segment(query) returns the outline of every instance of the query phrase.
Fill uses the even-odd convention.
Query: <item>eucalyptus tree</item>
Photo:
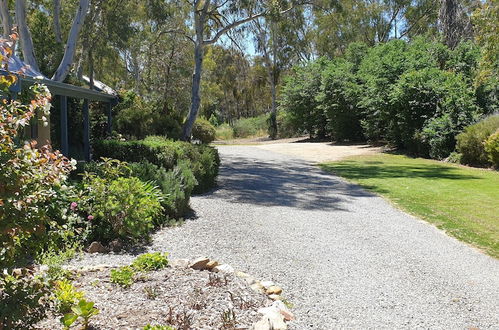
[[[189,140],[191,135],[193,125],[198,115],[201,103],[201,97],[200,92],[203,67],[203,60],[206,47],[216,43],[221,37],[247,23],[268,15],[272,11],[279,7],[279,1],[275,0],[270,1],[256,0],[252,1],[246,0],[183,0],[191,6],[191,18],[193,31],[191,39],[194,45],[194,70],[192,78],[191,103],[189,114],[184,124],[182,135],[182,139]],[[282,10],[282,14],[291,10],[297,5],[302,5],[305,1],[296,1],[291,3],[289,7]]]
[[[310,35],[306,32],[307,26],[305,8],[298,8],[282,15],[279,10],[276,10],[261,20],[256,20],[251,24],[256,48],[263,58],[268,77],[268,80],[271,92],[271,112],[269,130],[272,138],[277,137],[277,89],[282,71],[303,59],[310,59],[312,55],[309,53],[310,49],[306,46],[311,42],[306,38]],[[286,1],[280,1],[280,6],[290,6]]]
[[[89,0],[79,0],[69,32],[66,41],[62,58],[52,77],[52,80],[59,81],[63,81],[67,76],[73,63],[77,47],[77,42],[89,8]],[[27,18],[27,4],[25,0],[16,0],[14,8],[15,18],[16,25],[24,61],[34,69],[39,70],[38,62],[35,54],[33,41]],[[9,12],[9,1],[3,0],[0,3],[0,16],[2,19],[3,32],[4,36],[10,35],[13,31],[12,19]],[[53,12],[54,18],[54,28],[57,32],[55,35],[56,40],[61,40],[60,27],[60,1],[54,0]],[[34,4],[40,6],[39,10],[48,10],[44,3],[40,3],[36,0]]]

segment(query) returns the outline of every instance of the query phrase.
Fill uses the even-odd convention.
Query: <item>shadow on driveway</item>
[[[339,210],[348,211],[341,205],[348,202],[350,197],[371,197],[375,196],[358,186],[346,183],[316,167],[298,161],[290,160],[283,163],[276,161],[258,159],[236,155],[232,155],[228,157],[223,157],[217,189],[205,196],[209,198],[217,199],[221,198],[236,203],[246,203],[264,206],[281,206],[298,208],[308,210]]]

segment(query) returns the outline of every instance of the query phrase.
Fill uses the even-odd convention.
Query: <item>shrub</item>
[[[84,293],[80,291],[76,290],[76,289],[69,280],[56,281],[55,285],[54,298],[56,302],[56,307],[58,311],[63,314],[69,313],[71,311],[71,307],[77,304],[80,300],[84,298]]]
[[[215,127],[207,120],[203,118],[198,118],[195,122],[193,126],[192,133],[193,139],[201,141],[201,143],[208,144],[214,141],[216,132]]]
[[[356,106],[358,100],[359,88],[353,70],[353,65],[344,61],[336,61],[329,64],[323,73],[322,78],[321,92],[317,95],[317,100],[320,104],[319,107],[324,111],[327,118],[327,123],[328,135],[337,141],[349,140],[357,141],[363,139],[362,129],[360,123],[361,115]]]
[[[95,157],[107,157],[129,162],[140,162],[147,161],[166,170],[172,170],[182,160],[189,160],[191,164],[191,169],[194,174],[198,184],[195,189],[195,193],[205,191],[213,186],[215,182],[220,162],[218,152],[214,148],[204,145],[195,145],[185,142],[168,140],[161,137],[154,136],[138,141],[124,141],[110,140],[100,141],[95,144]]]
[[[462,163],[464,164],[478,166],[488,166],[491,164],[484,147],[484,143],[488,138],[491,135],[499,128],[499,115],[494,115],[466,128],[462,133],[457,136],[457,149],[462,155]]]
[[[489,137],[484,143],[484,148],[487,154],[489,159],[496,168],[499,168],[499,129]]]
[[[168,253],[163,253],[157,252],[155,253],[149,253],[143,254],[137,257],[133,262],[131,267],[138,271],[151,271],[158,270],[164,268],[168,265]]]
[[[30,255],[35,254],[43,248],[43,243],[46,239],[47,226],[51,221],[47,207],[55,198],[57,188],[63,184],[73,167],[69,160],[56,151],[52,151],[48,146],[37,148],[35,142],[18,145],[16,141],[24,128],[40,111],[44,117],[50,109],[50,95],[47,89],[35,84],[31,89],[31,102],[24,104],[17,102],[2,103],[0,107],[0,249],[0,269],[11,266],[16,262],[20,262]]]
[[[226,124],[219,125],[216,129],[216,139],[221,140],[229,140],[234,139],[234,133],[233,129],[230,125],[225,123]]]
[[[126,288],[130,287],[134,282],[135,272],[133,268],[129,266],[124,266],[117,269],[112,269],[110,272],[110,281],[123,287]]]
[[[36,323],[44,318],[48,307],[50,292],[50,286],[43,278],[30,274],[28,270],[24,269],[22,270],[18,269],[12,274],[0,274],[0,328],[5,329],[29,329]]]
[[[168,115],[157,110],[155,105],[147,102],[133,91],[126,91],[120,95],[121,101],[113,110],[118,113],[115,118],[115,126],[117,131],[125,136],[138,139],[142,139],[149,135],[162,135],[174,139],[178,139],[181,134],[181,126],[178,120]]]
[[[233,131],[234,137],[239,138],[245,138],[259,136],[263,136],[267,134],[268,124],[267,122],[268,116],[264,114],[256,117],[244,118],[239,119],[234,122],[233,127]]]
[[[148,162],[136,163],[129,164],[133,176],[137,177],[143,181],[147,181],[154,182],[159,188],[163,194],[162,204],[165,214],[173,218],[178,218],[182,216],[188,211],[189,205],[189,200],[192,192],[197,183],[190,167],[189,161],[181,161],[173,170],[169,171]]]
[[[102,178],[87,172],[84,179],[84,188],[86,192],[85,201],[86,211],[89,215],[92,225],[92,230],[94,238],[105,242],[108,242],[116,238],[128,239],[134,241],[144,238],[148,238],[149,231],[153,228],[153,220],[160,215],[162,210],[161,203],[162,197],[159,189],[152,184],[143,182],[134,177],[126,178],[119,178],[112,180]]]
[[[411,71],[403,74],[395,85],[390,97],[390,115],[384,122],[387,139],[396,146],[407,149],[411,152],[423,156],[431,156],[441,159],[447,157],[455,148],[455,136],[465,127],[475,121],[478,116],[478,109],[474,102],[474,96],[472,91],[466,84],[462,77],[451,72],[447,72],[433,68],[416,71]]]
[[[316,96],[319,94],[321,86],[321,74],[328,62],[322,59],[316,62],[308,64],[302,67],[296,67],[290,76],[288,76],[283,85],[281,92],[281,97],[279,103],[279,109],[287,113],[287,119],[290,123],[289,127],[296,127],[299,133],[307,133],[312,137],[325,137],[327,133],[327,120],[323,110],[319,106]]]

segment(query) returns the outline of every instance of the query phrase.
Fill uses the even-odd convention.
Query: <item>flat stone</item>
[[[214,272],[227,273],[234,273],[235,271],[233,267],[227,264],[223,264],[215,267],[213,269]]]
[[[286,321],[285,323],[284,317],[281,313],[277,312],[274,311],[265,315],[268,319],[270,324],[271,329],[276,330],[286,330],[287,328]]]
[[[282,300],[282,297],[280,295],[276,294],[271,294],[270,293],[269,298],[275,301],[280,300]]]
[[[278,310],[279,310],[280,314],[283,315],[283,316],[286,321],[290,321],[295,319],[295,317],[294,315],[282,301],[278,300],[279,301],[275,301],[272,305],[272,307]]]
[[[88,249],[88,253],[105,253],[109,251],[99,242],[95,241],[91,243]]]
[[[191,263],[189,267],[195,270],[205,270],[207,265],[210,261],[210,259],[205,257],[201,257],[196,259]]]
[[[269,319],[266,317],[262,317],[258,322],[253,325],[253,330],[272,330],[271,327],[271,325]]]
[[[211,270],[220,264],[219,263],[219,262],[214,260],[210,260],[206,265],[206,269]]]
[[[267,288],[266,293],[266,294],[271,295],[276,294],[278,295],[282,293],[282,288],[278,286],[271,286]]]
[[[182,268],[187,269],[185,268],[189,268],[190,262],[188,259],[176,259],[169,262],[172,267]]]

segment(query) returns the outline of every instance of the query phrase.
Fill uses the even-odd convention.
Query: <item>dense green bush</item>
[[[108,140],[98,141],[94,147],[94,155],[96,158],[103,157],[107,157],[129,162],[141,162],[146,161],[158,166],[162,167],[167,170],[172,170],[182,160],[189,160],[191,164],[191,168],[198,183],[194,190],[196,193],[205,191],[211,188],[215,183],[216,178],[220,161],[217,150],[205,145],[195,145],[185,142],[168,140],[161,137],[150,137],[139,141],[128,141]]]
[[[489,137],[484,143],[484,147],[489,159],[495,167],[499,169],[499,129]]]
[[[192,131],[192,136],[194,140],[198,140],[202,142],[200,143],[208,144],[214,141],[216,132],[215,127],[207,120],[203,118],[198,118],[194,124]]]
[[[395,85],[390,96],[390,102],[387,106],[391,109],[390,114],[385,120],[386,138],[397,147],[404,148],[416,154],[441,159],[446,157],[455,149],[455,137],[463,128],[476,121],[479,115],[477,106],[475,105],[473,92],[459,75],[433,68],[410,71],[402,75]]]
[[[125,136],[137,139],[142,139],[149,135],[159,135],[174,139],[178,139],[181,134],[181,126],[179,120],[159,111],[156,105],[147,102],[132,91],[125,91],[120,95],[121,101],[114,109],[117,114],[115,120],[115,126],[117,131]]]
[[[494,115],[466,128],[462,133],[457,136],[457,149],[462,155],[461,161],[464,164],[476,166],[490,166],[491,163],[484,147],[484,143],[499,127],[499,115]]]
[[[325,67],[329,62],[321,58],[320,60],[306,65],[294,68],[293,73],[287,77],[282,87],[279,103],[280,111],[285,111],[287,114],[286,118],[288,127],[294,127],[298,128],[297,134],[307,133],[312,137],[324,138],[327,134],[327,119],[324,111],[320,109],[317,97],[321,89],[321,74]]]
[[[452,50],[441,43],[419,37],[410,41],[394,40],[371,47],[361,44],[351,44],[344,55],[328,60],[321,59],[303,66],[296,67],[285,81],[280,94],[280,110],[282,114],[277,126],[285,128],[285,135],[290,136],[289,130],[299,134],[307,132],[313,137],[325,136],[335,140],[353,140],[365,138],[371,141],[382,141],[420,156],[444,159],[455,149],[457,134],[484,115],[494,112],[499,106],[496,80],[476,82],[476,73],[481,51],[471,42],[463,42]],[[467,161],[467,155],[463,154],[463,160]],[[482,145],[480,153],[484,154]]]
[[[24,269],[22,270],[18,269],[13,274],[0,273],[0,329],[30,329],[36,323],[44,318],[49,307],[50,287],[48,283],[44,278],[30,274],[28,270]]]
[[[327,135],[337,141],[345,141],[343,140],[356,141],[361,140],[363,136],[360,120],[360,114],[356,106],[359,95],[359,87],[355,76],[353,72],[353,64],[342,60],[338,60],[326,66],[322,76],[321,92],[316,96],[319,103],[319,109],[323,110],[327,119]]]
[[[189,209],[189,200],[192,192],[197,183],[191,168],[190,161],[184,160],[179,162],[177,166],[172,170],[168,171],[163,168],[148,162],[134,163],[129,164],[133,176],[137,177],[143,181],[148,182],[152,182],[159,187],[163,194],[162,205],[166,215],[172,218],[177,219],[185,215]]]
[[[108,242],[116,238],[120,238],[135,241],[147,238],[150,231],[153,227],[153,222],[161,213],[162,209],[161,205],[162,195],[158,188],[149,182],[143,182],[139,179],[134,177],[117,177],[119,178],[100,177],[93,173],[86,172],[83,180],[83,184],[85,192],[84,201],[85,210],[88,215],[88,219],[92,224],[92,233],[93,239],[104,242]]]

